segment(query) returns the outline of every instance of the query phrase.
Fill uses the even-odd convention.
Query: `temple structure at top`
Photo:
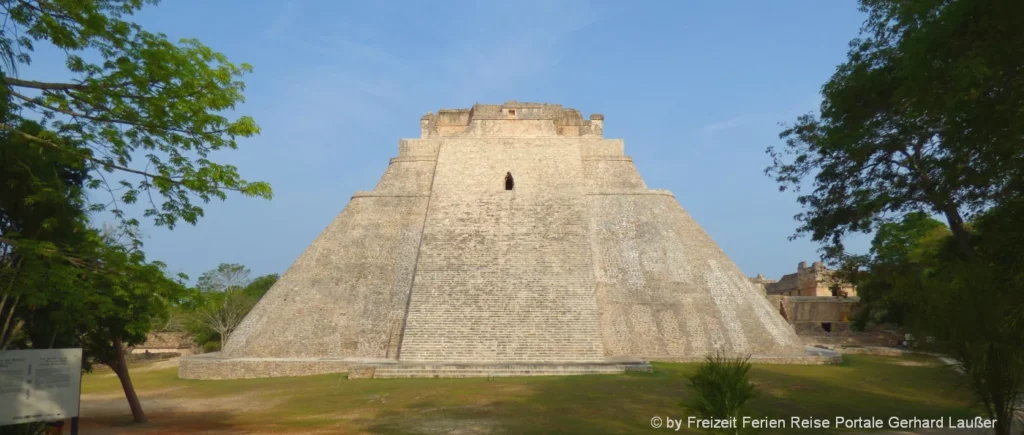
[[[475,104],[471,109],[440,109],[437,114],[429,113],[421,118],[421,138],[427,138],[453,136],[517,136],[521,137],[540,136],[570,136],[603,137],[603,115],[597,114],[590,115],[589,119],[585,119],[579,111],[556,104],[524,103],[510,101],[500,105]]]

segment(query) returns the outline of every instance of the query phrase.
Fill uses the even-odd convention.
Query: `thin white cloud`
[[[781,122],[788,122],[800,115],[816,107],[820,101],[820,96],[814,95],[801,103],[785,109],[773,111],[740,114],[727,119],[707,124],[698,129],[698,133],[702,135],[710,135],[722,132],[741,129],[761,128],[765,127],[774,128]]]

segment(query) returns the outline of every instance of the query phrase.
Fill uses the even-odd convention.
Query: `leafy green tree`
[[[1024,312],[1024,233],[1018,228],[1024,213],[1024,201],[1001,204],[979,215],[966,226],[971,232],[974,255],[971,259],[964,259],[951,232],[941,223],[921,214],[908,214],[901,222],[884,224],[875,237],[871,254],[860,258],[855,276],[864,309],[856,320],[862,325],[868,321],[889,321],[899,323],[919,335],[937,337],[936,347],[955,358],[970,380],[970,386],[988,414],[999,421],[996,434],[1008,434],[1013,416],[1024,404]]]
[[[22,128],[13,122],[0,125],[6,133],[26,139],[19,145],[37,151],[47,149],[67,158],[86,161],[90,171],[89,188],[105,188],[110,194],[111,202],[92,204],[92,210],[109,210],[126,225],[138,225],[137,219],[124,215],[122,204],[134,204],[142,198],[147,204],[143,215],[157,224],[173,228],[179,220],[194,224],[204,211],[194,200],[224,199],[229,190],[249,196],[268,198],[273,194],[267,183],[243,181],[234,166],[213,162],[209,157],[211,152],[238,147],[237,139],[256,135],[260,130],[250,117],[229,118],[224,115],[244,100],[242,76],[253,69],[247,64],[233,65],[225,56],[189,38],[173,44],[164,34],[152,34],[126,19],[150,0],[4,0],[0,2],[6,18],[0,30],[0,57],[3,61],[2,87],[9,98],[7,113],[34,113],[49,129],[40,131]],[[18,66],[28,65],[37,43],[49,44],[65,53],[68,80],[57,82],[40,81],[18,75]]]
[[[45,256],[34,250],[25,250],[23,254],[18,246],[13,252],[23,260],[3,296],[22,300],[21,304],[12,306],[11,313],[23,327],[18,333],[7,338],[18,348],[82,347],[87,370],[92,360],[110,366],[121,382],[135,420],[144,422],[144,413],[131,382],[125,358],[125,348],[142,343],[151,327],[153,318],[162,314],[166,309],[167,301],[174,300],[184,288],[180,281],[171,279],[165,274],[163,263],[146,261],[141,251],[121,245],[94,229],[85,228],[69,252],[62,255]],[[70,256],[80,259],[75,262],[67,261]]]
[[[1,339],[3,347],[28,348],[83,347],[86,369],[95,360],[112,367],[120,379],[136,421],[145,420],[141,406],[132,386],[124,356],[125,347],[143,342],[153,317],[163,313],[165,301],[174,299],[183,286],[166,276],[161,263],[147,263],[140,250],[117,243],[115,233],[104,233],[89,227],[84,204],[84,162],[63,161],[50,150],[34,153],[25,148],[9,145],[25,139],[0,132],[2,164],[0,181],[11,188],[0,193],[0,221],[3,237],[0,246],[0,276],[3,286],[0,298],[0,313],[5,314]],[[22,129],[41,132],[39,125],[24,120]]]
[[[1019,228],[1024,211],[1024,201],[994,207],[972,222],[976,258],[969,262],[954,254],[955,242],[948,237],[945,246],[928,265],[921,277],[922,284],[912,300],[920,315],[911,317],[911,326],[936,336],[946,351],[956,359],[970,379],[970,386],[988,414],[997,420],[995,432],[1000,435],[1009,434],[1016,414],[1024,410],[1024,328],[1020,310],[1024,305],[1024,286],[1021,279],[1024,274],[1024,235]]]
[[[211,161],[210,152],[236,148],[238,139],[259,133],[251,118],[224,116],[243,101],[241,76],[252,70],[247,64],[236,65],[193,39],[172,43],[163,35],[150,33],[126,19],[150,0],[0,0],[6,18],[0,28],[0,179],[5,185],[0,191],[0,344],[6,347],[27,348],[83,346],[87,360],[110,364],[121,381],[136,421],[145,419],[124,364],[124,347],[139,343],[169,303],[186,300],[181,283],[165,275],[160,264],[145,261],[137,231],[139,220],[124,213],[121,206],[145,200],[143,216],[171,229],[181,220],[193,224],[204,214],[198,203],[225,198],[228,191],[270,199],[271,189],[266,183],[244,181],[233,166]],[[36,44],[48,44],[66,55],[66,80],[48,83],[24,76],[18,68],[30,64]],[[117,242],[89,226],[87,212],[112,211],[128,244]],[[110,202],[87,203],[85,189],[104,189],[110,196]]]
[[[823,245],[825,257],[843,264],[849,275],[857,276],[867,300],[923,334],[934,335],[960,363],[987,412],[999,421],[998,435],[1009,434],[1014,407],[1021,402],[1023,301],[1020,223],[1024,192],[1024,81],[1019,60],[1024,58],[1024,35],[1021,31],[1024,3],[1012,0],[927,0],[910,2],[897,0],[861,0],[861,8],[867,15],[860,37],[851,41],[848,57],[822,89],[823,100],[819,113],[801,116],[780,134],[786,146],[767,150],[774,163],[765,170],[784,189],[800,190],[797,236],[808,234]],[[878,231],[870,256],[850,256],[844,251],[843,240],[848,233]],[[930,215],[942,216],[945,229],[922,217]],[[800,191],[807,179],[811,190]]]
[[[226,292],[241,289],[248,285],[250,281],[249,276],[251,271],[241,264],[235,264],[221,263],[216,269],[206,272],[200,276],[197,283],[197,287],[204,292]]]
[[[153,319],[164,314],[167,309],[167,301],[175,298],[184,288],[182,281],[170,279],[165,273],[165,266],[159,262],[147,263],[141,252],[129,250],[108,238],[99,241],[102,251],[102,270],[89,276],[92,292],[87,294],[86,306],[90,309],[91,315],[82,317],[79,321],[84,352],[112,369],[121,381],[135,421],[140,422],[145,420],[144,413],[131,381],[125,356],[126,348],[142,344],[151,328]]]
[[[825,256],[833,260],[843,255],[843,237],[849,232],[868,232],[909,212],[920,211],[943,216],[956,241],[959,255],[969,258],[974,253],[965,221],[992,205],[1020,198],[1024,189],[1024,75],[1020,74],[1019,59],[1024,58],[1024,39],[1019,32],[1024,4],[1015,0],[929,0],[910,2],[894,0],[861,0],[861,9],[868,14],[861,37],[851,41],[847,60],[822,88],[823,99],[819,115],[803,115],[779,135],[787,142],[784,148],[767,148],[774,162],[766,171],[784,189],[800,190],[805,178],[814,178],[810,190],[797,198],[805,210],[799,214],[797,234],[810,234],[813,240],[824,243]]]
[[[242,290],[245,294],[257,301],[261,299],[278,280],[280,276],[277,274],[269,274],[254,279]]]
[[[217,349],[227,342],[233,332],[258,301],[239,289],[225,292],[211,293],[205,294],[205,303],[194,311],[194,316],[198,325],[204,330],[205,335],[211,338],[216,337],[218,344]],[[208,347],[204,343],[204,348]]]
[[[262,276],[254,280],[249,280],[250,270],[243,265],[222,263],[216,269],[206,272],[199,278],[197,288],[200,293],[195,305],[191,311],[190,331],[194,336],[198,344],[209,350],[220,347],[264,294],[279,279],[276,274]]]
[[[0,317],[3,321],[0,331],[0,349],[7,348],[25,329],[25,319],[14,316],[15,310],[24,304],[41,305],[66,298],[79,277],[79,270],[88,265],[88,258],[82,255],[79,245],[86,243],[88,230],[84,220],[84,185],[86,178],[83,161],[64,158],[53,150],[33,151],[26,147],[24,138],[0,130],[0,185],[5,186],[0,191],[0,300]],[[41,133],[43,127],[31,121],[20,121],[20,129]],[[32,287],[53,289],[53,292],[31,292]],[[59,318],[45,328],[56,328]]]
[[[913,311],[913,301],[907,299],[906,289],[921,287],[921,275],[943,247],[950,234],[949,228],[921,211],[905,215],[899,222],[888,222],[881,225],[876,233],[868,256],[848,256],[844,279],[857,285],[861,308],[854,320],[859,329],[865,327],[867,323],[885,323],[906,324],[908,311]]]

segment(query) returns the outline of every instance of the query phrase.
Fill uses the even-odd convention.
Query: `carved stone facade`
[[[603,138],[603,118],[555,105],[511,102],[499,105],[475,105],[472,109],[444,110],[422,117],[420,139],[401,139],[398,152],[373,191],[356,192],[348,205],[287,271],[235,331],[221,354],[183,360],[180,376],[197,378],[271,376],[281,373],[338,371],[359,364],[404,364],[417,372],[397,373],[392,367],[352,367],[361,374],[429,375],[429,364],[450,371],[468,364],[518,364],[536,375],[536,364],[550,364],[550,373],[628,371],[629,367],[607,366],[621,361],[690,360],[715,352],[757,356],[759,361],[796,361],[805,357],[804,348],[786,321],[667,191],[648,188],[624,150],[623,140]],[[514,177],[514,187],[507,191],[506,176]]]
[[[830,296],[853,297],[857,296],[856,287],[840,280],[836,276],[836,272],[824,266],[822,262],[814,262],[809,268],[805,262],[799,262],[796,273],[784,275],[780,280],[769,280],[760,274],[755,278],[748,278],[751,282],[762,287],[767,295],[798,296]]]

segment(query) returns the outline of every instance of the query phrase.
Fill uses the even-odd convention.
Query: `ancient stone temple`
[[[806,354],[790,326],[667,190],[648,189],[620,140],[603,138],[603,115],[582,116],[580,112],[557,105],[510,102],[500,105],[475,105],[471,109],[443,110],[421,118],[421,138],[400,140],[399,149],[373,191],[356,192],[349,203],[289,269],[235,331],[221,352],[184,359],[179,375],[190,378],[262,377],[348,371],[351,377],[450,376],[601,373],[648,369],[647,361],[692,361],[714,352],[753,356],[755,361],[819,363],[829,358]]]

